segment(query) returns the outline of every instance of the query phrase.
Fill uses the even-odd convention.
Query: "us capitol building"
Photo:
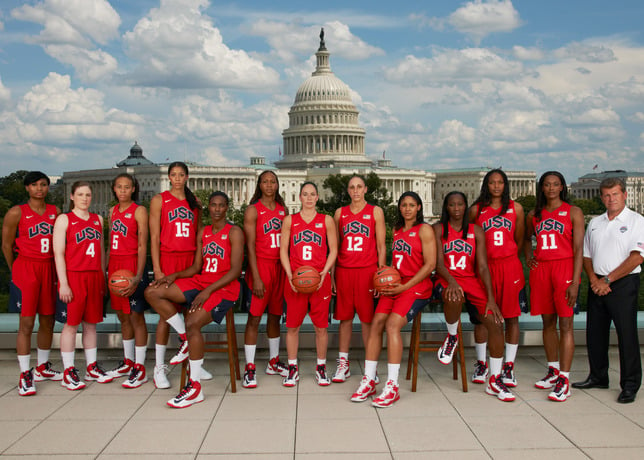
[[[426,217],[430,217],[428,210],[435,216],[439,214],[444,196],[450,191],[459,190],[465,193],[470,203],[478,196],[483,178],[489,169],[484,167],[430,172],[425,170],[397,168],[390,159],[371,160],[365,153],[365,129],[359,125],[359,113],[351,98],[349,87],[332,73],[323,30],[320,34],[320,46],[316,53],[316,70],[299,87],[289,114],[289,126],[283,132],[283,157],[273,165],[266,164],[263,156],[251,157],[249,166],[238,167],[201,165],[187,162],[190,172],[188,186],[193,190],[220,190],[226,192],[235,208],[249,202],[255,189],[257,178],[262,171],[268,169],[275,170],[279,178],[280,191],[290,212],[300,211],[299,188],[304,181],[312,181],[318,185],[322,199],[328,198],[329,191],[322,188],[322,183],[330,175],[339,174],[343,175],[377,173],[395,202],[404,191],[412,190],[419,194],[423,202]],[[140,198],[145,201],[170,187],[167,171],[168,163],[156,164],[144,157],[142,148],[135,142],[128,157],[116,164],[116,168],[64,172],[63,177],[64,195],[68,202],[72,183],[78,180],[90,181],[93,189],[92,211],[106,216],[112,198],[111,183],[114,177],[121,172],[128,172],[136,177],[140,186]],[[512,198],[535,194],[536,177],[534,171],[505,171],[509,178]]]

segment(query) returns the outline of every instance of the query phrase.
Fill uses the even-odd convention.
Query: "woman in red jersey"
[[[467,305],[473,316],[487,328],[490,348],[490,372],[486,393],[495,396],[500,400],[508,402],[514,401],[515,397],[505,385],[501,377],[504,345],[503,326],[503,317],[495,301],[490,275],[487,264],[487,255],[484,232],[479,226],[469,223],[467,213],[467,200],[464,194],[455,190],[446,195],[443,204],[440,222],[433,225],[437,241],[437,293],[442,297],[448,335],[437,353],[440,363],[449,364],[452,360],[458,341],[457,332],[463,305]]]
[[[2,250],[11,274],[9,311],[20,312],[19,327],[16,344],[20,373],[18,390],[20,396],[28,396],[36,393],[35,381],[51,380],[58,381],[62,380],[62,373],[53,369],[49,360],[53,334],[55,303],[55,271],[52,240],[54,222],[60,211],[56,206],[44,202],[49,190],[50,178],[40,171],[33,171],[26,174],[23,182],[29,198],[26,203],[12,207],[4,217],[2,235]],[[38,314],[39,322],[37,337],[37,366],[34,370],[30,366],[31,337],[34,326],[36,314]]]
[[[244,344],[246,365],[242,387],[253,388],[257,387],[255,360],[255,354],[259,324],[264,311],[267,310],[267,324],[266,329],[269,347],[269,360],[265,373],[287,377],[288,369],[279,359],[280,331],[280,320],[283,308],[284,290],[284,273],[279,257],[282,222],[288,213],[279,192],[279,181],[274,171],[264,171],[258,177],[255,192],[244,214],[244,230],[246,238],[248,267],[246,274],[246,283],[249,291],[249,312],[245,331]]]
[[[179,161],[171,163],[168,167],[168,176],[170,184],[170,189],[154,196],[151,201],[149,221],[150,231],[150,245],[154,276],[155,281],[165,276],[186,269],[192,265],[197,244],[196,238],[200,224],[200,217],[201,205],[187,185],[189,173],[187,165]],[[168,367],[165,363],[165,354],[169,338],[169,325],[160,317],[156,331],[154,382],[156,387],[163,389],[171,387],[167,377]],[[187,345],[182,344],[183,351],[187,350]],[[176,364],[176,360],[171,359],[170,364]]]
[[[549,170],[540,177],[537,188],[537,200],[535,209],[529,213],[524,249],[530,272],[529,278],[531,311],[531,315],[541,315],[543,324],[543,339],[548,365],[548,374],[534,384],[541,389],[552,389],[548,399],[555,401],[565,401],[570,395],[569,375],[574,352],[573,310],[577,300],[583,260],[584,218],[582,211],[577,207],[569,204],[566,182],[561,173]],[[533,253],[531,238],[536,235],[536,247]],[[557,332],[557,321],[559,325],[559,336]]]
[[[525,282],[522,265],[518,255],[523,244],[525,229],[525,218],[522,205],[510,199],[510,189],[507,176],[502,169],[493,169],[487,173],[482,182],[480,195],[469,210],[469,220],[483,228],[486,240],[487,258],[495,300],[503,315],[505,328],[505,361],[502,372],[503,383],[509,387],[516,387],[517,383],[514,372],[514,366],[519,340],[519,317],[523,308],[527,310],[527,300],[525,290]],[[475,347],[477,359],[472,377],[474,383],[486,383],[488,372],[486,352],[487,344],[487,329],[480,323],[475,325]]]
[[[213,321],[220,323],[224,319],[228,310],[232,308],[240,293],[240,284],[238,280],[241,273],[243,258],[244,237],[241,229],[226,221],[229,199],[225,193],[217,191],[210,195],[208,209],[212,224],[200,229],[197,240],[194,263],[186,269],[154,281],[146,290],[146,298],[164,320],[174,327],[183,337],[183,343],[187,344],[186,356],[190,361],[190,380],[176,397],[168,401],[167,405],[174,408],[184,408],[204,400],[200,382],[203,378],[202,369],[204,350],[204,341],[201,328]],[[172,303],[189,304],[185,322]]]
[[[287,306],[286,324],[287,328],[288,375],[283,379],[283,386],[294,387],[299,379],[299,372],[297,359],[299,343],[299,331],[310,305],[309,315],[315,328],[317,357],[316,380],[319,386],[328,386],[331,382],[326,369],[326,359],[328,340],[328,316],[331,297],[331,277],[329,273],[337,257],[337,233],[333,218],[317,212],[316,205],[319,198],[317,186],[311,182],[304,182],[300,189],[301,212],[285,217],[282,229],[280,256],[281,262],[289,282],[285,287],[284,294]],[[321,280],[317,291],[310,294],[297,293],[292,284],[293,271],[302,266],[311,266],[320,272]]]
[[[96,324],[103,321],[103,298],[105,290],[105,269],[102,216],[89,212],[92,196],[92,191],[88,182],[78,181],[71,185],[71,212],[59,215],[54,225],[53,244],[60,300],[67,305],[67,310],[63,313],[65,320],[60,340],[60,346],[64,369],[62,385],[70,390],[79,390],[85,387],[85,383],[79,378],[77,370],[74,365],[74,352],[76,340],[76,332],[79,325],[83,323],[82,340],[87,366],[85,380],[94,380],[100,383],[107,383],[113,380],[97,363],[97,345]]]
[[[129,286],[121,290],[120,295],[116,295],[110,291],[111,305],[116,312],[120,322],[123,340],[124,358],[118,367],[107,373],[115,378],[128,377],[122,385],[125,388],[136,388],[148,381],[144,367],[148,336],[145,319],[143,315],[146,305],[139,285],[146,276],[145,269],[148,233],[148,214],[146,208],[137,204],[139,189],[138,181],[128,173],[121,173],[112,181],[112,192],[118,203],[109,211],[109,221],[110,235],[108,251],[108,280],[116,270],[127,269],[135,275],[129,279]]]
[[[372,400],[373,406],[382,408],[391,406],[400,399],[398,377],[403,350],[401,329],[416,316],[419,311],[427,304],[431,296],[432,284],[429,277],[436,264],[436,249],[434,233],[429,225],[424,222],[421,198],[414,192],[409,191],[402,194],[398,201],[397,218],[394,230],[392,259],[394,267],[398,270],[401,276],[401,283],[392,285],[381,291],[382,295],[376,308],[366,347],[365,374],[356,392],[352,395],[351,400],[355,402],[363,401],[376,392],[376,374],[377,362],[382,346],[382,332],[387,329],[388,375],[385,387],[380,395]]]

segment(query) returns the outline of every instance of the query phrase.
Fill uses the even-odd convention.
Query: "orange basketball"
[[[134,277],[134,273],[128,270],[124,269],[119,269],[112,273],[108,281],[108,286],[113,295],[122,296],[120,290],[129,287],[129,282],[127,278]]]
[[[308,294],[316,291],[321,279],[319,272],[314,268],[310,266],[301,266],[292,273],[292,284],[298,292]]]
[[[393,284],[397,284],[401,282],[401,277],[398,271],[393,267],[389,266],[385,266],[378,269],[374,275],[373,279],[374,287],[379,292],[383,289]]]

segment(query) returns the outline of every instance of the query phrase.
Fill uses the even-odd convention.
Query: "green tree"
[[[19,170],[1,178],[0,179],[0,197],[1,197],[9,201],[10,207],[28,200],[28,196],[23,183],[24,178],[29,171],[23,170]]]
[[[322,200],[318,202],[318,208],[322,211],[332,216],[336,209],[349,204],[351,200],[347,191],[348,185],[351,175],[345,175],[337,174],[328,176],[323,183],[323,189],[331,191],[331,197],[327,200]],[[391,196],[379,177],[376,173],[372,171],[364,177],[367,188],[367,192],[365,198],[367,202],[379,206],[384,210],[391,205],[393,201]]]
[[[533,210],[536,206],[536,196],[532,195],[528,195],[526,196],[522,196],[515,199],[514,201],[520,204],[521,204],[524,209],[526,215],[527,215],[529,211]]]

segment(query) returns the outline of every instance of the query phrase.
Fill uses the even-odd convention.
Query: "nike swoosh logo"
[[[295,223],[293,224],[294,228],[295,226],[299,226],[301,224],[297,223]]]
[[[566,282],[567,284],[571,284],[573,280],[566,280]]]
[[[30,219],[34,217],[33,215],[28,215],[30,216],[26,216],[26,219]]]
[[[164,200],[164,203],[167,203],[171,201],[170,199],[168,200]]]
[[[72,222],[71,225],[75,225],[79,222]]]
[[[344,218],[348,217],[348,215],[342,215],[342,218]]]
[[[326,296],[322,299],[326,300],[330,298],[332,296]]]
[[[260,211],[260,215],[262,215],[266,213],[266,211]]]
[[[514,280],[514,284],[518,284],[520,280],[516,280],[515,282]]]

